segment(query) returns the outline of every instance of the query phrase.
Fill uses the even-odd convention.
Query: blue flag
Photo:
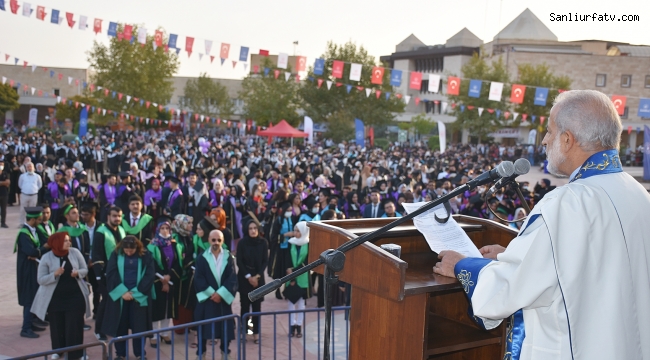
[[[643,118],[650,118],[650,98],[640,98],[639,102],[638,113],[638,117]]]
[[[80,113],[79,126],[79,131],[78,135],[80,138],[86,135],[88,128],[88,111],[86,107],[83,107]]]
[[[59,25],[59,10],[53,9],[52,8],[51,19],[51,23]]]
[[[325,60],[321,58],[317,58],[315,61],[314,65],[314,69],[313,71],[315,75],[323,75],[324,69]]]
[[[117,35],[117,23],[113,22],[110,22],[108,27],[107,34],[109,36],[116,37]]]
[[[385,95],[386,100],[388,100],[390,98],[391,92],[386,92]]]
[[[470,97],[479,98],[481,93],[482,81],[480,80],[470,80],[469,90],[468,95]]]
[[[52,78],[54,76],[55,72],[51,70],[50,73],[50,77]]]
[[[6,11],[5,9],[5,5],[4,0],[0,0],[0,10],[5,11]]]
[[[266,67],[264,69],[264,76],[268,76],[268,74],[270,70],[270,68]]]
[[[644,180],[650,180],[650,128],[646,125],[644,125],[644,161],[643,159],[644,165],[644,174],[643,176]]]
[[[240,52],[239,61],[246,62],[247,62],[249,52],[249,48],[248,47],[244,47],[242,46],[240,50]]]
[[[346,85],[346,89],[348,94],[349,94],[352,88],[352,85]]]
[[[171,48],[176,48],[178,35],[176,34],[170,34],[168,43],[168,47]]]
[[[534,101],[534,105],[545,106],[546,104],[549,89],[547,88],[542,88],[538,87],[536,89]]]
[[[365,134],[364,125],[363,121],[359,119],[355,119],[355,137],[356,145],[362,148],[365,147]]]
[[[390,85],[395,86],[400,86],[401,84],[402,75],[402,71],[400,70],[393,69],[391,72],[390,81]]]

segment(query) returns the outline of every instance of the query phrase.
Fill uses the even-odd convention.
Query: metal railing
[[[45,351],[38,353],[16,357],[9,359],[12,360],[20,360],[37,359],[41,358],[45,360],[48,360],[48,356],[55,355],[60,355],[60,360],[68,360],[68,355],[70,351],[83,350],[83,356],[85,357],[87,354],[86,349],[96,347],[101,347],[102,360],[105,360],[107,352],[107,344],[103,342],[92,342],[94,343],[83,344],[62,348]]]
[[[203,354],[201,347],[201,341],[203,333],[203,326],[210,325],[212,334],[211,339],[215,339],[215,335],[216,324],[223,323],[223,331],[224,337],[221,341],[228,343],[232,340],[236,340],[236,347],[232,349],[229,358],[233,360],[240,360],[240,336],[237,335],[241,333],[240,324],[240,317],[234,314],[226,316],[183,324],[161,329],[122,336],[111,339],[108,345],[108,360],[114,360],[115,343],[125,342],[126,354],[125,359],[129,360],[136,357],[130,357],[129,344],[129,340],[140,339],[139,344],[142,356],[145,357],[146,339],[155,336],[157,340],[157,345],[155,349],[155,359],[174,359],[177,355],[186,360],[190,358],[194,359],[197,355],[193,353],[190,354],[190,343],[190,337],[189,330],[198,327],[197,332],[198,339],[196,351],[198,351],[198,355],[205,355],[205,359],[221,359],[221,350],[215,351],[215,345],[216,341],[213,340],[211,345],[212,357],[207,356],[210,351],[206,348],[206,354]],[[177,354],[175,344],[176,330],[184,330],[183,336],[185,349],[184,353]],[[170,351],[165,350],[161,358],[161,348],[164,344],[161,340],[160,333],[171,332],[171,347]],[[234,327],[235,339],[229,339],[226,329],[228,328],[230,320],[234,322]]]
[[[254,359],[287,359],[293,359],[294,352],[302,360],[313,359],[320,359],[323,345],[324,325],[324,308],[252,313],[244,314],[241,322],[243,339],[249,333],[247,323],[254,317],[260,317],[260,323],[263,317],[273,317],[273,331],[271,335],[264,334],[260,325],[258,335],[259,343],[254,345],[248,350],[247,341],[242,343],[242,355],[241,360]],[[331,354],[331,359],[348,359],[349,347],[349,323],[348,318],[349,306],[333,307]],[[304,313],[302,338],[290,337],[291,314]],[[277,321],[278,316],[287,316],[287,330],[279,332]],[[316,316],[316,321],[308,320],[308,314]],[[264,346],[266,342],[273,340],[273,347]],[[283,350],[286,345],[286,352],[278,355],[278,350]]]

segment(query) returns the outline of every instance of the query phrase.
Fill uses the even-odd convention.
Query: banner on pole
[[[310,117],[306,116],[304,118],[304,132],[308,134],[308,142],[309,144],[313,144],[313,121]]]
[[[355,139],[356,145],[362,148],[365,147],[365,134],[364,125],[363,121],[359,119],[355,119]]]

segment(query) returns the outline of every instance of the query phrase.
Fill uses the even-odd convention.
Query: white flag
[[[69,86],[72,82],[73,78],[72,77],[68,77],[68,80]]]
[[[479,117],[481,116],[484,110],[484,108],[480,107],[478,107],[478,111]]]
[[[97,86],[97,90],[99,91],[103,89],[103,87],[101,86]]]
[[[308,134],[308,142],[309,144],[313,144],[313,121],[310,117],[306,116],[304,118],[304,132]]]
[[[204,115],[200,115],[200,121],[203,122],[205,117]]]
[[[349,79],[355,81],[360,81],[362,69],[362,64],[352,63],[351,66]]]
[[[157,103],[153,103],[152,104],[154,107],[158,107],[158,104]]]
[[[330,90],[332,85],[332,81],[328,81],[330,80],[326,81],[328,90]]]
[[[519,114],[520,113],[514,112],[513,113],[513,120],[514,122],[517,118]]]
[[[30,17],[31,15],[31,4],[29,3],[23,2],[23,15],[27,17]]]
[[[64,14],[60,14],[59,19],[59,25],[63,23],[62,22],[64,21],[64,16],[61,16]]]
[[[496,101],[501,101],[501,98],[504,84],[499,82],[491,82],[490,90],[489,95],[489,100]]]
[[[34,95],[36,90],[34,87],[31,87],[31,91],[32,95]]]
[[[209,55],[211,50],[212,44],[212,40],[205,40],[205,53]]]
[[[32,72],[34,72],[36,70],[37,66],[36,65],[32,65]]]
[[[438,93],[439,89],[439,86],[441,78],[440,75],[434,74],[430,74],[429,77],[428,91],[431,92]]]
[[[138,31],[138,42],[141,44],[145,44],[146,42],[147,31],[146,28],[139,28]]]
[[[106,109],[102,109],[103,115],[106,115],[107,110]]]
[[[57,96],[57,103],[60,103],[61,101],[61,96]]]
[[[288,81],[291,75],[291,73],[290,72],[286,72],[284,73],[285,77],[285,81]]]
[[[81,15],[79,21],[79,29],[82,30],[86,30],[87,28],[87,16],[85,16]]]
[[[203,54],[201,53],[199,53],[199,59],[202,60]]]
[[[410,95],[405,95],[404,98],[405,105],[406,104],[408,105],[410,101],[411,96]]]
[[[448,104],[447,102],[442,102],[441,113],[446,113],[446,111]]]
[[[372,89],[366,88],[365,90],[367,98],[368,96],[369,98],[370,92],[371,94]]]
[[[155,41],[153,41],[152,44],[154,51],[157,49],[157,46]]]
[[[439,136],[440,144],[440,152],[443,153],[446,151],[446,128],[445,124],[441,121],[437,121],[438,125]]]
[[[288,54],[284,53],[279,53],[278,56],[278,60],[277,67],[282,69],[286,69],[288,64]]]
[[[6,82],[7,78],[3,76],[2,79],[2,84],[4,85]]]
[[[243,63],[245,71],[247,70],[247,65],[248,67],[247,63]]]
[[[126,95],[127,103],[129,103],[131,99],[131,96],[130,95]]]

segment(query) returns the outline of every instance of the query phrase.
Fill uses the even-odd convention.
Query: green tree
[[[88,54],[88,60],[93,70],[91,82],[104,88],[101,90],[97,89],[93,95],[98,99],[100,107],[116,111],[122,111],[131,115],[154,119],[158,118],[158,109],[154,104],[163,105],[169,103],[173,92],[173,85],[171,78],[177,71],[179,64],[178,57],[174,51],[165,51],[164,47],[153,48],[154,36],[148,36],[144,45],[124,40],[120,40],[116,37],[111,38],[108,46],[98,42],[94,43],[92,48]],[[113,97],[112,92],[124,94],[121,101],[118,96]],[[151,102],[147,108],[146,104],[140,104],[139,99]],[[134,97],[127,103],[123,98],[127,95]],[[103,93],[104,89],[110,89],[111,93],[107,96]],[[137,35],[137,27],[134,27],[132,33]],[[108,121],[114,120],[113,116],[108,115]],[[123,31],[123,26],[119,25],[118,32]]]
[[[218,82],[208,77],[207,73],[203,73],[196,79],[190,80],[185,84],[184,93],[183,105],[189,107],[192,112],[212,117],[226,117],[233,114],[233,104],[228,93],[227,88]]]
[[[243,116],[248,119],[254,119],[259,126],[267,126],[271,123],[276,124],[283,119],[293,126],[297,126],[300,122],[300,118],[297,111],[300,107],[300,102],[298,96],[298,91],[299,85],[293,78],[286,81],[282,75],[276,80],[271,70],[267,76],[256,74],[250,74],[242,81],[242,89],[239,93],[239,98],[244,101]],[[274,68],[269,59],[264,59],[262,68]],[[286,71],[291,71],[290,67]]]
[[[569,90],[571,85],[571,80],[566,76],[555,76],[550,70],[549,66],[544,63],[536,65],[528,64],[522,64],[518,66],[519,79],[516,81],[530,87],[526,89],[523,103],[516,106],[515,111],[521,114],[528,114],[528,119],[531,119],[531,115],[536,115],[538,120],[533,124],[531,121],[531,128],[539,126],[539,116],[548,116],[552,107],[553,101],[559,93],[557,89]],[[545,106],[535,105],[534,101],[536,89],[530,86],[550,88],[547,98]],[[517,127],[520,123],[521,117],[514,122]]]
[[[325,137],[331,139],[336,142],[340,142],[350,140],[355,137],[355,133],[354,118],[350,118],[347,111],[342,110],[335,112],[328,117],[328,125],[327,130],[324,134]]]
[[[85,95],[76,95],[72,97],[65,100],[68,100],[65,102],[58,103],[55,108],[56,110],[56,115],[57,119],[61,120],[70,119],[74,123],[78,123],[80,116],[81,111],[85,105],[97,106],[99,103],[98,99],[91,96]],[[94,114],[91,109],[89,113],[89,119],[92,119],[102,117],[95,113]],[[69,105],[70,100],[73,104]],[[78,102],[78,106],[76,105]]]
[[[479,79],[484,81],[481,87],[480,97],[476,98],[468,96],[469,86],[469,80],[462,80],[458,96],[452,95],[448,97],[451,102],[456,104],[455,108],[451,109],[451,114],[456,116],[457,120],[451,124],[451,130],[456,131],[468,129],[471,136],[476,136],[480,141],[486,139],[488,134],[504,126],[506,121],[502,113],[500,119],[496,114],[496,110],[503,112],[507,111],[509,105],[503,101],[493,101],[488,99],[489,96],[490,82],[501,82],[505,84],[509,82],[509,76],[505,65],[501,59],[490,64],[486,63],[486,56],[480,56],[475,53],[470,61],[461,67],[462,77],[465,79]],[[510,85],[504,85],[503,94],[510,94]],[[479,117],[478,111],[479,107],[487,110],[482,113]],[[494,109],[494,113],[490,113],[487,109]],[[473,105],[473,109],[466,108]]]
[[[20,106],[18,101],[19,97],[18,93],[8,84],[0,84],[0,115],[4,115],[7,111],[11,111],[19,108]]]
[[[353,127],[354,118],[362,119],[365,125],[385,125],[394,120],[394,114],[404,112],[405,103],[393,95],[386,99],[384,94],[395,92],[390,83],[390,71],[385,70],[382,85],[371,84],[371,77],[372,67],[378,65],[373,56],[369,55],[365,48],[349,41],[341,46],[329,41],[325,52],[320,57],[326,60],[323,75],[315,75],[311,66],[308,72],[308,79],[313,79],[313,82],[305,82],[299,91],[305,113],[318,123],[327,123],[334,119],[339,122],[346,118],[349,123],[349,127]],[[334,59],[346,62],[342,79],[337,79],[332,76],[332,67]],[[357,63],[362,65],[361,80],[357,82],[349,80],[351,64],[348,63]],[[328,91],[325,81],[341,81],[355,86],[348,92],[347,86],[338,86],[334,85]],[[377,89],[382,91],[378,99],[373,91],[370,96],[366,96],[365,88]],[[323,80],[321,87],[316,86],[319,79]],[[359,91],[356,86],[362,86],[363,90]]]

